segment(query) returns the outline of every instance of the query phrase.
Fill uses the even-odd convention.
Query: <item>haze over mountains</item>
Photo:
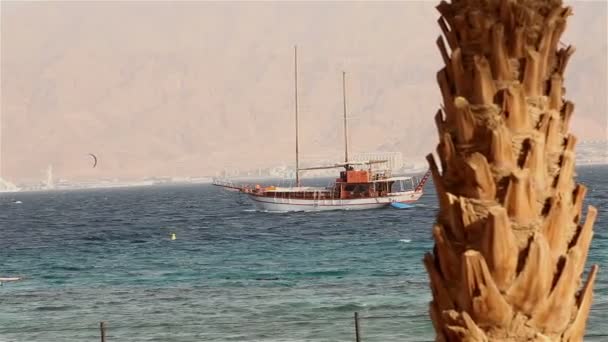
[[[432,118],[442,100],[434,76],[442,63],[434,42],[439,33],[434,1],[403,2],[227,3],[193,2],[1,2],[1,84],[2,138],[0,174],[9,180],[40,179],[46,166],[52,163],[57,177],[77,178],[209,175],[228,167],[251,168],[293,163],[293,45],[298,44],[301,146],[304,161],[342,157],[342,108],[341,71],[347,70],[349,125],[352,152],[382,150],[403,152],[405,156],[419,160],[435,148],[437,137]],[[562,41],[578,48],[569,65],[566,83],[567,97],[577,104],[572,128],[581,140],[607,139],[607,2],[603,2],[571,1],[575,13]],[[98,167],[91,169],[89,151],[100,157]]]

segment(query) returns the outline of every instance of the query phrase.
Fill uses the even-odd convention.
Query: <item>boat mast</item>
[[[295,146],[296,160],[296,186],[298,187],[300,186],[299,171],[299,145],[298,130],[299,132],[298,125],[298,100],[297,77],[297,46],[294,46],[294,79],[295,85],[294,90],[295,88],[295,138],[296,142]]]
[[[346,103],[346,99],[345,78],[345,73],[343,70],[343,99],[344,129],[344,137],[345,155],[344,159],[345,163],[348,163],[348,149],[347,130],[347,119],[346,114],[347,110]],[[345,166],[348,167],[348,165]]]

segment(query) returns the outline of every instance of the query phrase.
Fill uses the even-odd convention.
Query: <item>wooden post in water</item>
[[[355,332],[355,342],[361,342],[360,333],[359,316],[358,312],[355,312],[354,314]]]
[[[105,321],[101,321],[100,324],[100,330],[101,338],[101,342],[106,342],[106,323]]]

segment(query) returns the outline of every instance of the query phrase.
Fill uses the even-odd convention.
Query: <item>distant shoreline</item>
[[[152,187],[156,186],[191,185],[212,184],[213,178],[187,181],[143,181],[128,183],[104,184],[93,184],[80,186],[76,185],[72,186],[61,186],[50,189],[37,188],[13,190],[0,190],[0,196],[7,194],[42,192],[73,191],[92,190],[114,189],[121,188]],[[226,177],[225,179],[236,182],[260,182],[260,183],[272,181],[277,182],[293,182],[294,180],[290,178],[282,178],[267,176],[262,177],[246,176],[238,177]],[[330,176],[324,176],[312,175],[309,177],[304,177],[303,181],[309,180],[312,181],[327,180],[334,179]],[[577,168],[584,168],[602,166],[608,166],[608,163],[585,163],[576,165]],[[402,173],[408,175],[422,174],[425,170],[413,170],[412,172]]]

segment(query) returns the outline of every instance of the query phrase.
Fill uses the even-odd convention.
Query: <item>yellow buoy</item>
[[[171,240],[176,240],[176,235],[177,234],[173,233],[171,235]]]

